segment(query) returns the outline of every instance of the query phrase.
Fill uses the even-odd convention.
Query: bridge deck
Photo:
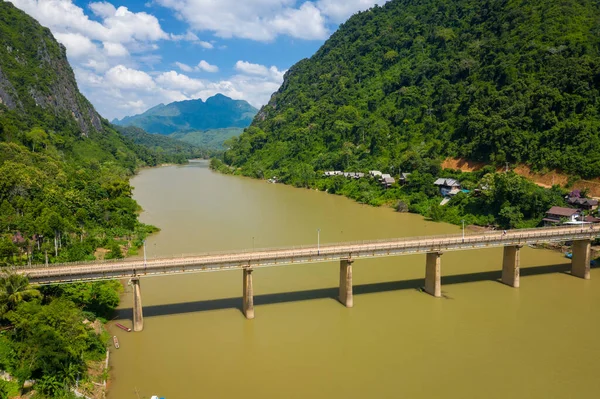
[[[275,266],[302,263],[326,262],[349,258],[356,259],[373,257],[394,256],[444,251],[468,250],[491,247],[594,239],[600,235],[600,226],[566,226],[547,228],[512,230],[505,234],[500,231],[466,234],[463,239],[462,234],[441,236],[417,237],[354,243],[345,243],[322,245],[319,249],[315,246],[210,254],[149,260],[144,264],[144,260],[124,260],[112,262],[76,263],[49,265],[38,265],[17,268],[19,272],[28,275],[32,283],[45,284],[109,279],[130,278],[136,276],[154,276],[187,273],[231,270]]]

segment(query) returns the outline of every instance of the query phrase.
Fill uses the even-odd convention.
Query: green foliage
[[[166,135],[177,132],[230,128],[244,128],[248,126],[258,111],[244,100],[233,100],[221,94],[208,98],[205,102],[200,99],[171,103],[166,105],[162,104],[152,108],[142,114],[124,118],[120,120],[114,120],[113,123],[123,126],[135,126],[143,129],[147,132]]]
[[[239,136],[243,132],[243,128],[223,128],[219,129],[211,129],[203,131],[188,131],[176,132],[169,135],[169,137],[204,148],[216,150],[222,150],[226,149],[225,142],[233,137]]]
[[[123,136],[142,148],[139,149],[140,156],[148,166],[154,166],[166,163],[176,163],[180,164],[187,163],[189,159],[200,158],[207,158],[215,152],[205,149],[209,147],[195,142],[182,139],[180,142],[179,137],[166,137],[162,135],[148,133],[140,128],[133,126],[124,127],[120,126],[113,127]]]
[[[506,162],[530,164],[534,169],[556,168],[585,177],[600,176],[600,78],[600,24],[596,17],[600,12],[598,2],[587,0],[484,1],[476,0],[394,0],[351,17],[310,59],[302,60],[289,70],[280,89],[240,137],[233,139],[223,160],[249,176],[286,176],[284,182],[298,184],[297,174],[292,170],[298,165],[310,165],[314,171],[333,170],[397,170],[426,172],[425,164],[447,156],[458,156],[502,165]]]
[[[119,296],[123,291],[123,287],[119,281],[102,281],[100,282],[66,284],[47,287],[42,287],[43,294],[70,300],[86,313],[85,317],[92,322],[95,317],[101,317],[109,320],[119,303]]]
[[[77,378],[86,379],[87,366],[86,362],[90,360],[98,361],[104,358],[106,342],[106,337],[95,332],[85,320],[95,320],[96,316],[109,317],[118,304],[122,286],[116,281],[42,287],[43,295],[37,290],[30,287],[26,277],[5,269],[0,278],[0,308],[4,310],[0,315],[0,327],[10,326],[0,334],[0,369],[8,371],[12,376],[18,379],[20,386],[28,379],[37,379],[36,389],[47,397],[60,398],[70,398],[69,387],[73,386]],[[6,387],[0,384],[0,399],[4,389],[10,389],[14,395],[14,386]]]
[[[11,270],[2,270],[3,276],[0,280],[0,318],[8,312],[15,309],[19,304],[36,298],[41,298],[41,293],[36,289],[30,287],[28,281],[27,277],[16,273]]]
[[[57,380],[59,388],[72,384],[78,374],[86,375],[85,360],[102,358],[104,354],[104,344],[99,336],[89,327],[83,323],[83,314],[70,300],[60,299],[53,299],[46,305],[36,302],[23,302],[15,310],[8,313],[7,318],[14,328],[7,333],[11,348],[11,355],[8,361],[8,370],[22,382],[28,379],[47,378],[49,383],[51,378]]]

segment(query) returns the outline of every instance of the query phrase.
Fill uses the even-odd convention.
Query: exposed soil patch
[[[526,165],[519,165],[511,170],[516,173],[530,180],[541,187],[549,188],[556,184],[562,187],[566,186],[569,180],[569,176],[561,171],[554,170],[543,174],[534,172]],[[443,161],[442,166],[444,168],[459,170],[466,172],[473,172],[482,169],[486,164],[482,162],[475,162],[459,158],[449,158]],[[600,197],[600,178],[588,180],[579,180],[575,182],[571,188],[582,190],[587,188],[591,197]],[[499,172],[505,169],[500,167],[496,169]]]

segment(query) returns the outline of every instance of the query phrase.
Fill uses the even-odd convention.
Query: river
[[[335,300],[340,269],[337,263],[285,266],[254,271],[255,320],[246,320],[241,312],[242,273],[237,271],[145,278],[141,281],[146,329],[140,333],[126,333],[111,326],[111,332],[119,337],[122,349],[112,350],[110,399],[136,399],[136,388],[142,399],[154,394],[170,399],[230,398],[597,398],[600,393],[600,320],[597,307],[600,303],[600,269],[592,270],[592,280],[586,281],[567,275],[567,260],[558,252],[523,248],[521,288],[513,289],[498,282],[502,260],[501,248],[447,253],[442,256],[442,290],[446,298],[437,299],[419,291],[425,271],[425,255],[419,255],[355,261],[354,266],[354,308],[348,309]],[[321,243],[461,232],[456,226],[429,222],[417,215],[396,213],[389,209],[364,206],[339,196],[211,172],[205,162],[143,170],[132,180],[135,198],[144,209],[141,220],[163,229],[147,240],[147,257],[226,250],[316,244],[318,228]],[[124,295],[120,312],[124,324],[130,325],[131,294]]]

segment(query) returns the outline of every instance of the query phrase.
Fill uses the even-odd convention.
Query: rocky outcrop
[[[6,106],[10,109],[14,109],[23,106],[14,100],[18,98],[16,92],[13,86],[9,80],[3,75],[1,67],[0,68],[0,103]]]
[[[40,107],[54,115],[74,120],[81,131],[82,135],[87,135],[93,130],[102,131],[101,117],[79,91],[74,74],[67,60],[65,47],[58,43],[52,35],[49,29],[43,27],[35,20],[16,8],[10,3],[2,1],[0,5],[0,102],[12,110],[30,112],[35,107]]]

